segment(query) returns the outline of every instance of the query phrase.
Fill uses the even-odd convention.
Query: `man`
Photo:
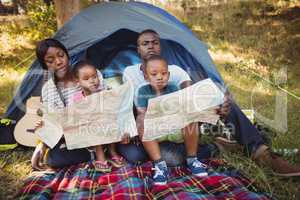
[[[218,114],[224,118],[226,122],[234,126],[236,139],[244,148],[248,155],[259,164],[266,165],[272,168],[275,173],[280,176],[300,176],[300,166],[296,165],[291,165],[286,161],[271,152],[269,148],[266,145],[264,140],[259,132],[242,112],[238,106],[230,99],[228,94],[226,94],[224,104],[217,111]],[[136,92],[140,86],[147,82],[144,80],[143,71],[146,67],[143,65],[144,61],[152,55],[160,55],[161,50],[160,47],[160,41],[159,34],[152,30],[144,30],[139,35],[137,42],[137,49],[143,63],[127,67],[124,72],[123,77],[123,81],[132,81]],[[191,84],[191,80],[188,76],[186,72],[179,67],[174,65],[169,65],[170,75],[170,80],[176,84],[183,88]],[[215,142],[220,149],[228,149],[231,144],[225,140]],[[174,155],[179,152],[173,151]],[[177,148],[175,145],[170,148]],[[177,158],[181,156],[176,155]]]
[[[213,152],[217,150],[215,145],[193,145],[193,141],[189,141],[186,149],[184,143],[177,143],[168,141],[160,142],[160,146],[162,159],[164,159],[169,166],[176,166],[183,163],[186,155],[194,155],[200,158],[206,158],[210,157]],[[155,31],[149,30],[145,30],[138,39],[138,52],[143,61],[147,59],[153,55],[160,55],[160,41],[158,35]],[[139,88],[144,85],[149,83],[144,79],[144,73],[145,67],[142,63],[137,65],[131,66],[126,67],[123,76],[123,82],[129,81],[133,85],[135,94],[134,95],[134,102],[138,101],[137,100],[137,93]],[[119,150],[122,155],[131,162],[135,162],[138,161],[142,162],[148,159],[145,151],[143,147],[138,143],[126,145],[119,145]],[[192,82],[188,74],[181,68],[175,65],[169,65],[168,69],[170,73],[169,78],[169,82],[175,85],[180,88],[188,87]],[[193,123],[188,126],[182,130],[185,133],[187,133],[193,129],[196,134],[199,130],[198,123]],[[184,140],[181,136],[176,136],[177,142],[179,137],[181,137],[182,142]],[[186,134],[183,134],[185,138]]]

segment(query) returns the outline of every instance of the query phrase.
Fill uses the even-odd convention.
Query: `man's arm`
[[[126,67],[124,71],[123,70],[122,78],[122,82],[125,83],[126,82],[128,78],[125,78],[128,76],[128,72],[126,71],[128,71]]]
[[[220,105],[220,106],[217,110],[216,108],[216,113],[222,117],[226,118],[230,112],[231,105],[232,99],[230,94],[227,90],[224,95],[224,103]]]
[[[187,72],[178,66],[176,65],[170,65],[169,68],[171,75],[171,79],[170,81],[174,82],[181,89],[185,88],[191,85],[192,85],[192,81],[190,77]]]
[[[189,80],[182,82],[180,85],[180,89],[183,89],[191,85],[192,85],[192,81],[190,80]]]
[[[124,70],[122,76],[122,82],[124,83],[128,81],[132,81],[132,77],[133,78],[135,73],[134,72],[134,66],[127,66]]]

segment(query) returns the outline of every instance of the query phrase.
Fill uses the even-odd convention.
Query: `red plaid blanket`
[[[151,170],[152,166],[150,162],[144,164],[140,166],[135,166],[129,165],[119,169],[114,169],[111,173],[103,174],[95,171],[91,163],[85,163],[60,170],[55,173],[49,174],[42,174],[29,177],[25,182],[24,186],[16,197],[19,199],[110,199],[128,199],[132,200],[145,199],[179,199],[183,200],[190,199],[200,199],[211,200],[216,199],[220,200],[222,199],[265,200],[274,198],[265,193],[259,191],[253,186],[253,182],[238,171],[230,167],[221,160],[210,160],[206,162],[210,168],[208,177],[202,178],[193,177],[188,170],[184,167],[171,168],[170,178],[166,186],[153,186]]]

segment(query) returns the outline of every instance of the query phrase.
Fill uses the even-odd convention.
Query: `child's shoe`
[[[106,161],[94,161],[93,164],[95,168],[96,171],[104,173],[108,173],[111,172],[112,168],[108,162]]]
[[[198,177],[203,177],[208,176],[207,169],[207,165],[206,165],[202,163],[195,157],[196,158],[188,158],[187,161],[188,168],[191,170],[192,174]],[[189,160],[190,159],[192,160]]]
[[[155,164],[154,171],[155,171],[153,176],[154,184],[155,185],[165,185],[167,184],[168,174],[168,169],[166,164],[165,161],[161,161],[161,162]]]
[[[119,168],[123,167],[126,163],[125,159],[121,156],[116,156],[118,155],[114,156],[109,160],[107,161],[109,162],[115,167]]]

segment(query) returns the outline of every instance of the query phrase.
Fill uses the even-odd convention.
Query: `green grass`
[[[34,58],[33,51],[34,53],[34,41],[30,40],[26,35],[14,33],[11,29],[12,26],[9,24],[2,24],[0,27],[0,67],[1,65],[0,72],[0,116],[4,113],[8,104],[12,99],[14,94],[16,91],[18,86],[24,75]]]
[[[169,10],[188,24],[199,38],[209,45],[209,50],[222,76],[229,87],[235,99],[242,108],[252,108],[262,115],[273,120],[276,113],[276,97],[279,91],[261,78],[274,82],[279,71],[285,68],[287,69],[287,82],[279,85],[300,97],[300,84],[299,80],[300,74],[300,39],[299,35],[300,25],[299,3],[295,1],[269,0],[265,1],[237,0],[230,0],[227,4],[221,3],[217,5],[208,5],[204,3],[201,7],[185,15],[180,11]],[[0,114],[3,114],[12,97],[16,87],[30,64],[33,58],[18,66],[16,65],[32,54],[35,42],[25,35],[15,34],[6,31],[5,27],[1,27],[0,39],[6,42],[0,42],[0,67]],[[250,159],[240,154],[225,154],[224,157],[237,168],[242,170],[252,179],[254,184],[262,191],[268,192],[279,199],[300,200],[300,189],[299,178],[281,178],[274,176],[268,168],[264,169],[260,168]],[[30,172],[30,158],[32,150],[18,148],[14,150],[0,153],[0,199],[11,198],[22,185],[22,181]],[[272,148],[299,148],[300,140],[299,134],[300,124],[300,101],[287,94],[287,116],[288,130],[284,133],[272,128]],[[291,162],[300,164],[300,157],[286,157]]]
[[[300,97],[300,84],[299,80],[300,74],[300,40],[299,36],[300,24],[300,4],[295,1],[244,1],[232,0],[225,4],[220,2],[218,5],[206,5],[203,3],[202,7],[185,14],[177,10],[169,10],[187,24],[201,40],[208,44],[209,50],[218,69],[224,79],[235,99],[241,108],[248,109],[252,108],[261,115],[271,120],[275,119],[276,113],[281,118],[284,114],[276,109],[276,96],[283,94],[274,85],[270,85],[267,81],[275,83],[276,78],[281,70],[287,69],[287,81],[280,84],[280,86]],[[284,179],[274,176],[269,169],[262,169],[258,167],[248,158],[239,154],[222,155],[236,167],[243,170],[247,175],[255,180],[255,184],[259,186],[262,190],[270,193],[279,199],[300,199],[300,193],[299,178]],[[300,101],[288,94],[286,98],[287,110],[287,119],[288,129],[284,131],[279,131],[274,127],[278,122],[271,124],[272,134],[270,134],[272,141],[271,148],[299,148],[300,140],[299,136]],[[286,157],[291,162],[300,164],[300,157]],[[259,118],[260,124],[266,121]],[[281,79],[285,79],[284,75]],[[281,103],[278,107],[282,107]]]
[[[35,57],[34,56],[34,41],[23,34],[17,34],[10,31],[11,25],[1,24],[0,29],[0,70],[0,116],[2,116],[13,97],[24,75]],[[14,199],[14,195],[19,191],[24,179],[29,175],[31,170],[30,159],[32,154],[32,150],[21,148],[23,147],[18,147],[15,149],[4,152],[0,152],[0,199]]]
[[[0,199],[14,199],[14,195],[16,195],[19,191],[23,184],[23,180],[29,175],[31,171],[30,158],[32,154],[32,151],[21,147],[17,147],[17,149],[4,152],[1,152],[0,167]]]

